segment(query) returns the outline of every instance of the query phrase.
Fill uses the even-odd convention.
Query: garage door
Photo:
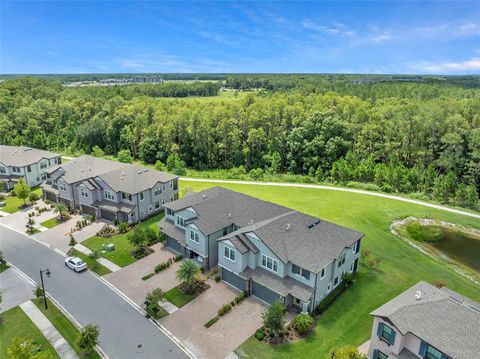
[[[223,268],[222,269],[222,280],[243,291],[246,290],[246,280],[240,277],[234,273]]]
[[[175,251],[179,253],[181,253],[181,246],[179,242],[171,237],[167,236],[166,242],[168,247]]]
[[[254,281],[252,281],[252,295],[253,295],[265,302],[269,304],[271,304],[276,300],[278,300],[280,296],[277,293]]]
[[[50,201],[55,202],[56,200],[56,195],[52,192],[45,191],[45,198]]]
[[[83,214],[87,214],[89,215],[96,216],[96,208],[85,205],[83,205],[81,206],[82,212]]]
[[[115,212],[113,212],[106,210],[101,209],[100,212],[100,214],[102,218],[112,222],[114,222],[116,218]]]
[[[64,203],[70,210],[71,206],[71,201],[60,197],[58,198],[59,202],[60,202]]]

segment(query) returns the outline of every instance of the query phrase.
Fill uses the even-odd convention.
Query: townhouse
[[[280,299],[291,311],[311,311],[342,282],[342,274],[357,272],[362,233],[272,203],[219,187],[214,187],[198,193],[190,194],[184,198],[165,205],[166,215],[159,223],[160,230],[166,235],[166,246],[172,250],[194,260],[206,269],[219,265],[222,280],[239,289],[247,291],[268,304]]]
[[[52,167],[61,164],[61,155],[52,152],[21,146],[12,146],[0,145],[0,180],[2,183],[1,191],[10,191],[21,177],[31,187],[37,186],[47,178],[47,174],[45,170]]]
[[[112,222],[127,222],[132,224],[149,217],[163,210],[165,203],[173,201],[178,198],[178,176],[129,164],[112,161],[85,155],[75,159],[69,163],[48,169],[48,175],[47,180],[42,186],[44,198],[52,201],[65,203],[72,210],[78,207],[82,214],[88,214]]]
[[[425,282],[420,282],[371,313],[374,318],[368,357],[374,359],[396,358],[401,359],[478,359],[480,355],[480,304],[447,288],[437,288]]]

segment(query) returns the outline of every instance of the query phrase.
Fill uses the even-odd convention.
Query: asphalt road
[[[64,265],[64,257],[50,249],[26,236],[0,225],[0,248],[6,259],[35,281],[40,282],[39,269],[49,268],[51,272],[50,278],[44,278],[47,292],[54,298],[83,326],[87,324],[95,324],[100,326],[100,345],[102,349],[111,359],[154,358],[189,358],[170,338],[144,317],[123,298],[88,271],[76,274]]]

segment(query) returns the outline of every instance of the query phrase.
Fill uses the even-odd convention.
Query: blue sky
[[[342,2],[196,2],[60,1],[13,2],[2,0],[0,4],[0,73],[72,73],[117,72],[308,72],[480,74],[480,1],[398,2]]]

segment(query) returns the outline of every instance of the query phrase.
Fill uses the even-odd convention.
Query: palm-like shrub
[[[292,323],[293,326],[296,331],[301,335],[305,334],[312,328],[314,320],[313,319],[310,315],[305,313],[301,313],[295,317]]]
[[[190,260],[185,260],[182,264],[176,273],[176,278],[182,282],[185,293],[190,293],[194,292],[194,288],[196,287],[196,284],[199,280],[199,275],[201,271],[198,265],[194,263],[194,262]]]
[[[59,202],[54,205],[54,210],[53,208],[54,213],[58,213],[59,217],[60,218],[58,219],[62,221],[66,219],[69,213],[69,209],[66,204],[62,202]]]

